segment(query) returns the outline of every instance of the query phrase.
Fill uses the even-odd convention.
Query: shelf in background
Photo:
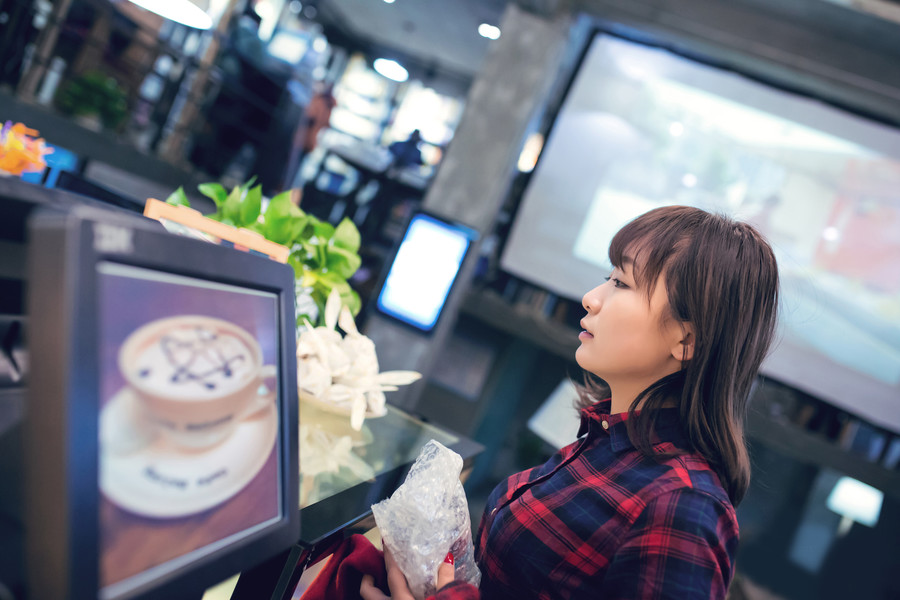
[[[496,292],[489,290],[479,290],[473,289],[468,292],[462,302],[461,313],[482,321],[498,330],[520,337],[562,358],[574,361],[574,355],[579,345],[578,330],[551,320],[524,306],[513,305],[507,302]]]
[[[802,461],[836,470],[878,489],[890,496],[900,499],[900,473],[884,468],[879,464],[867,461],[862,457],[846,450],[834,443],[797,427],[751,410],[747,422],[747,434],[749,438],[754,439],[784,454]]]

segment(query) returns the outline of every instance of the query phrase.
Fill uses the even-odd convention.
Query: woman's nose
[[[597,312],[600,308],[602,304],[602,286],[597,286],[597,287],[587,292],[583,297],[582,302],[583,306],[587,312],[592,313]]]

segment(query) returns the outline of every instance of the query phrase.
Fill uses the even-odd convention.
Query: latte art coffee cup
[[[138,377],[147,389],[169,396],[186,396],[192,399],[214,395],[237,388],[254,375],[255,359],[252,351],[241,338],[228,332],[193,323],[186,323],[180,326],[171,328],[156,341],[147,345],[137,357],[132,368],[136,368]]]
[[[224,320],[201,316],[187,315],[156,320],[139,328],[128,337],[119,351],[118,362],[120,371],[141,402],[148,420],[177,445],[186,448],[204,448],[224,440],[242,420],[271,405],[275,396],[275,366],[262,364],[262,354],[258,342],[245,330]]]

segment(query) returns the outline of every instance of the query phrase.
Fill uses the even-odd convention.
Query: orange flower
[[[7,121],[0,130],[0,170],[19,176],[26,172],[41,172],[46,166],[44,156],[54,151],[47,147],[43,138],[33,139],[38,135],[38,131],[28,128],[24,124]]]

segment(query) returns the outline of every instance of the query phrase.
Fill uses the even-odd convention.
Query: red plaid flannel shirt
[[[483,575],[479,596],[485,600],[509,599],[699,599],[724,598],[733,575],[733,562],[738,543],[738,525],[735,512],[718,478],[703,458],[691,453],[659,461],[645,457],[629,442],[624,414],[609,415],[610,401],[604,401],[582,411],[581,439],[559,451],[543,465],[512,476],[495,489],[489,499],[476,540],[476,558]],[[663,409],[655,427],[654,447],[660,451],[687,450],[675,409]],[[457,581],[441,590],[435,600],[466,600],[478,598],[479,590]]]

